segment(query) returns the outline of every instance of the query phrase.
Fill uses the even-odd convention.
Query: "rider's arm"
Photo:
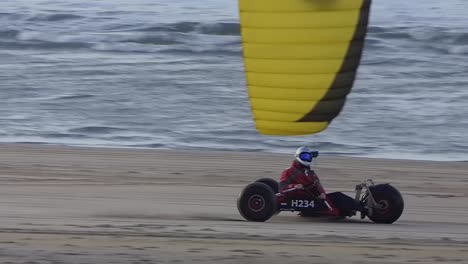
[[[306,177],[307,183],[303,185],[309,186],[310,190],[316,192],[317,194],[317,196],[325,196],[325,191],[316,173],[312,170],[308,171],[308,177]]]
[[[325,193],[325,191],[317,175],[316,174],[316,179],[315,183],[316,189],[318,192],[322,194],[323,193]]]

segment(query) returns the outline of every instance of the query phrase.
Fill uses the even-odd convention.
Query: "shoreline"
[[[37,142],[0,142],[0,147],[5,146],[42,146],[47,147],[70,148],[80,148],[87,149],[85,148],[106,149],[116,149],[143,150],[166,151],[214,152],[248,153],[257,153],[279,155],[293,155],[295,148],[291,148],[291,153],[281,152],[276,152],[265,150],[239,150],[226,148],[226,149],[217,148],[182,147],[174,148],[154,147],[115,145],[96,145],[55,143]],[[420,156],[406,153],[400,154],[402,158],[393,157],[392,155],[378,154],[373,155],[359,154],[344,154],[323,152],[319,150],[320,154],[319,159],[323,156],[332,157],[363,159],[385,160],[402,161],[411,161],[434,162],[468,162],[468,159],[448,159],[446,158],[434,159],[415,158]]]

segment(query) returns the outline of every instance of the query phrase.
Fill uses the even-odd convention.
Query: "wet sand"
[[[403,193],[406,205],[403,216],[394,225],[379,225],[357,217],[343,220],[301,218],[292,213],[284,212],[265,223],[254,223],[243,221],[236,208],[236,199],[243,186],[258,178],[267,177],[278,178],[282,170],[290,164],[290,155],[256,153],[87,148],[17,144],[3,144],[0,151],[0,263],[281,263],[296,263],[301,260],[315,263],[468,263],[468,162],[436,162],[353,158],[322,155],[316,164],[317,171],[327,191],[341,191],[352,194],[355,184],[372,177],[377,183],[390,182]]]

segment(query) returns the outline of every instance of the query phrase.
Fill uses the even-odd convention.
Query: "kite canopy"
[[[331,121],[339,114],[352,87],[360,61],[367,29],[371,0],[239,0],[241,28],[245,69],[251,106],[257,129],[261,134],[272,135],[301,135],[317,133],[327,128]]]

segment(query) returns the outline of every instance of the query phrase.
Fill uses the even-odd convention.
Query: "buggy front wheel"
[[[250,221],[263,222],[271,218],[275,214],[277,209],[276,198],[275,194],[271,188],[267,185],[263,183],[259,182],[255,182],[246,186],[240,194],[237,202],[237,206],[240,213],[246,220]]]

